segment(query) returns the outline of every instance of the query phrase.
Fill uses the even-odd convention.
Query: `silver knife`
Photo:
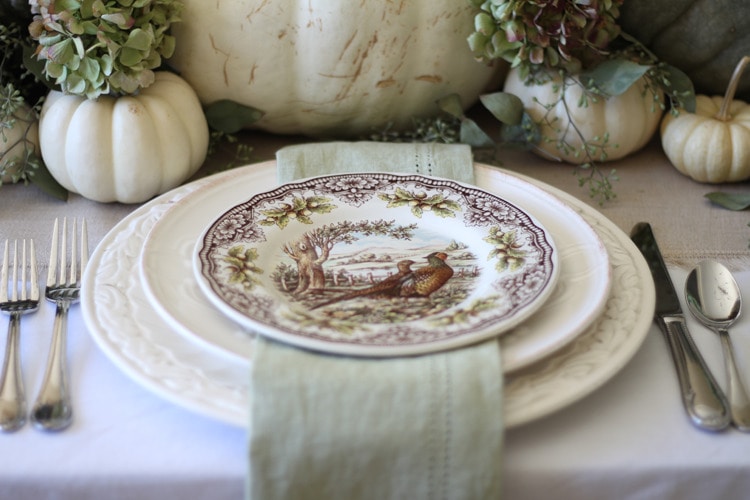
[[[649,223],[641,222],[634,226],[631,232],[631,238],[646,259],[654,280],[656,293],[655,321],[666,337],[677,372],[683,403],[692,422],[702,429],[717,431],[727,428],[731,420],[727,399],[717,383],[697,349],[687,328],[678,298]]]

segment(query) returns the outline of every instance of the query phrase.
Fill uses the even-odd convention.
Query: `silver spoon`
[[[689,274],[685,285],[686,301],[691,312],[700,322],[717,333],[721,339],[727,368],[728,390],[732,420],[735,427],[742,431],[750,431],[750,399],[744,387],[736,365],[734,353],[728,329],[740,315],[741,301],[739,287],[728,269],[720,263],[713,261],[701,261]]]

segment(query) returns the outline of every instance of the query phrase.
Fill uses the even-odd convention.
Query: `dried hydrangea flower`
[[[174,51],[175,39],[167,33],[172,23],[179,21],[182,4],[177,0],[28,0],[34,17],[29,29],[32,38],[40,43],[35,51],[38,58],[45,61],[44,72],[66,93],[95,98],[103,94],[132,94],[154,82],[154,70],[160,66],[163,58],[170,58]]]
[[[469,44],[476,57],[481,60],[504,59],[519,69],[523,78],[527,78],[537,69],[562,69],[570,73],[576,73],[606,58],[608,44],[619,35],[620,29],[616,21],[619,16],[619,7],[624,0],[470,0],[481,11],[475,15],[475,32],[469,36]]]

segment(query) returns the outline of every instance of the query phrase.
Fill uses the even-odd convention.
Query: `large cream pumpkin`
[[[399,127],[410,126],[413,118],[434,115],[437,110],[435,100],[456,92],[468,108],[487,87],[498,70],[474,60],[466,39],[473,30],[474,8],[465,0],[354,1],[343,0],[184,0],[183,22],[173,26],[177,50],[170,62],[193,87],[205,105],[225,98],[262,110],[266,115],[252,126],[278,133],[299,133],[318,136],[354,136],[392,125]]]
[[[180,184],[197,171],[204,161],[207,153],[209,134],[206,119],[197,96],[185,81],[172,73],[157,71],[155,82],[136,95],[118,97],[102,96],[95,100],[53,91],[48,96],[40,113],[39,134],[42,156],[52,176],[65,188],[95,201],[132,203],[143,202]]]
[[[537,145],[542,155],[575,164],[585,163],[589,161],[609,161],[619,159],[640,149],[647,144],[657,130],[662,116],[662,110],[655,101],[653,93],[646,89],[644,81],[638,81],[621,95],[594,100],[589,97],[586,106],[579,105],[584,93],[583,87],[571,80],[565,85],[559,76],[544,84],[525,84],[516,69],[509,72],[505,82],[504,91],[518,96],[523,102],[526,111],[540,126],[542,141]],[[584,152],[585,142],[596,147],[590,148],[590,160]]]

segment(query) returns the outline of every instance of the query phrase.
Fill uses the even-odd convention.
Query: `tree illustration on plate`
[[[358,222],[344,221],[321,226],[306,232],[296,240],[285,244],[282,250],[297,264],[298,276],[298,283],[294,293],[321,292],[325,287],[325,274],[323,265],[330,257],[332,250],[336,244],[350,244],[363,237],[380,236],[401,240],[410,240],[413,236],[413,232],[417,228],[416,224],[401,225],[391,221],[378,220],[374,221],[363,220]]]

